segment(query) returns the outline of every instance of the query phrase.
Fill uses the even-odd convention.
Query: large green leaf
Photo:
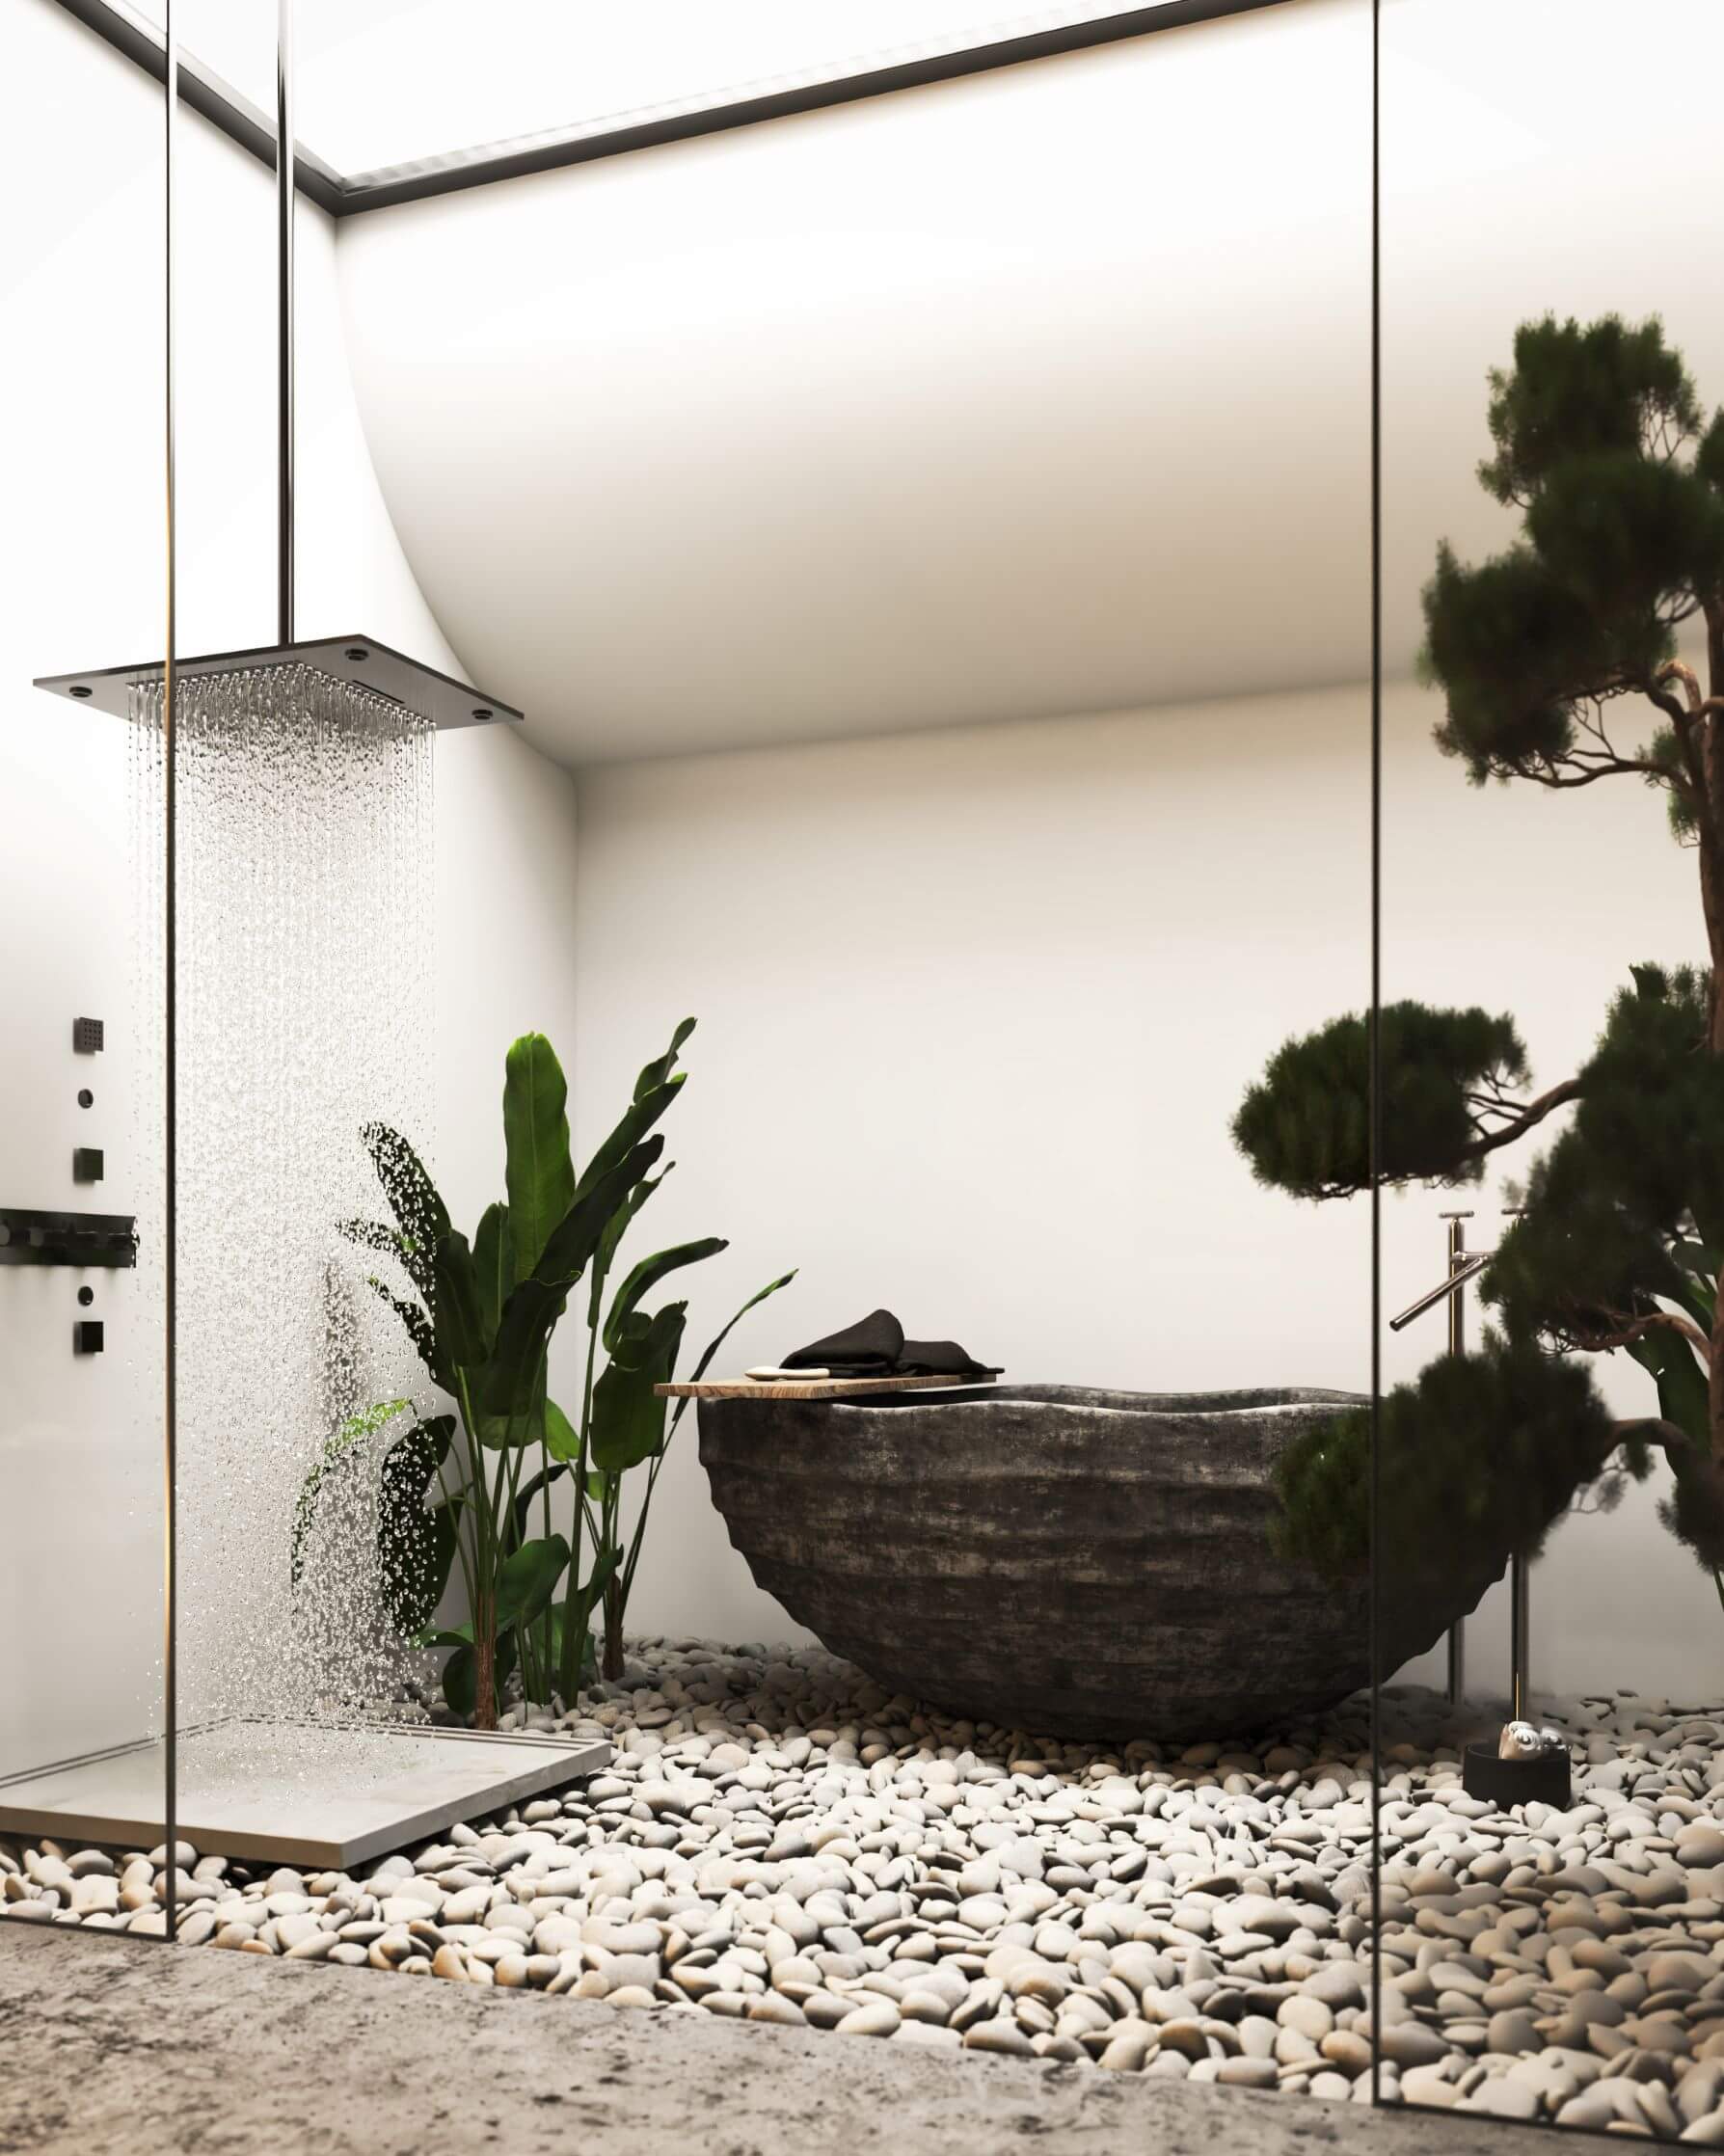
[[[506,1298],[515,1281],[515,1256],[510,1214],[507,1207],[497,1202],[488,1207],[481,1219],[473,1244],[473,1263],[479,1316],[488,1353],[494,1345]]]
[[[655,1166],[663,1150],[663,1138],[658,1135],[635,1145],[602,1173],[584,1177],[572,1206],[551,1235],[532,1277],[565,1291],[579,1279],[599,1247],[611,1217]],[[530,1283],[522,1281],[516,1292]]]
[[[729,1247],[727,1238],[708,1237],[669,1248],[641,1260],[633,1267],[618,1290],[604,1326],[603,1340],[607,1353],[615,1353],[622,1325],[635,1311],[640,1302],[664,1279],[678,1269],[701,1262]]]
[[[667,1083],[679,1058],[681,1049],[696,1028],[697,1020],[690,1016],[679,1022],[674,1031],[668,1051],[661,1057],[644,1066],[638,1075],[633,1097],[635,1102],[641,1102]]]
[[[531,1620],[545,1607],[569,1563],[569,1545],[559,1533],[522,1545],[503,1562],[498,1573],[494,1621],[499,1633],[511,1626]]]
[[[311,1525],[319,1493],[328,1474],[353,1449],[411,1406],[409,1400],[401,1399],[376,1404],[347,1418],[324,1443],[318,1458],[306,1477],[297,1499],[291,1531],[290,1555],[290,1582],[297,1589],[302,1576],[305,1545]]]
[[[1687,1342],[1669,1329],[1657,1329],[1629,1344],[1630,1355],[1656,1377],[1661,1415],[1684,1431],[1697,1447],[1710,1451],[1710,1416],[1708,1381]]]
[[[525,1539],[534,1501],[542,1492],[565,1477],[571,1470],[566,1463],[559,1461],[534,1474],[520,1489],[515,1500],[515,1540],[520,1543]]]
[[[684,1329],[687,1304],[667,1305],[649,1319],[637,1312],[623,1321],[611,1359],[595,1387],[588,1455],[595,1467],[607,1473],[621,1473],[657,1453],[662,1447],[667,1401],[655,1395],[654,1387],[669,1381]]]
[[[549,1040],[541,1034],[528,1034],[516,1040],[507,1053],[503,1104],[507,1195],[513,1233],[516,1280],[533,1275],[548,1239],[575,1201],[575,1181],[566,1111],[567,1089],[564,1074]]]
[[[452,1229],[438,1238],[434,1252],[436,1297],[434,1323],[440,1355],[450,1368],[473,1370],[481,1366],[487,1359],[488,1345],[480,1312],[479,1287],[472,1254],[464,1234]]]
[[[683,1085],[686,1074],[671,1074],[682,1045],[694,1029],[695,1020],[686,1019],[675,1030],[669,1051],[641,1069],[629,1109],[591,1158],[577,1187],[577,1198],[584,1194],[603,1176],[608,1174],[668,1109]]]
[[[444,1415],[419,1422],[390,1448],[381,1466],[378,1491],[377,1548],[384,1603],[392,1622],[403,1635],[414,1635],[428,1623],[445,1590],[455,1552],[458,1515],[446,1502],[428,1510],[425,1501],[430,1487],[450,1453],[455,1426],[453,1416]]]
[[[472,1382],[474,1410],[487,1432],[484,1442],[535,1442],[543,1425],[544,1373],[549,1338],[567,1302],[564,1286],[529,1279],[511,1289],[490,1355]],[[512,1434],[498,1434],[502,1425],[512,1426]]]
[[[550,1634],[549,1660],[552,1671],[560,1672],[564,1666],[568,1629],[572,1621],[580,1632],[579,1666],[575,1683],[581,1685],[598,1675],[597,1644],[587,1629],[593,1604],[578,1595],[552,1604],[545,1616]]]
[[[397,1316],[432,1381],[444,1390],[452,1389],[452,1376],[442,1355],[430,1318],[420,1306],[397,1296],[382,1281],[373,1276],[368,1279],[367,1285]]]
[[[337,1223],[337,1232],[356,1246],[396,1258],[402,1265],[413,1284],[421,1295],[428,1298],[434,1293],[429,1250],[398,1231],[380,1223],[358,1219]]]
[[[659,1176],[644,1179],[633,1187],[610,1215],[592,1260],[587,1319],[590,1330],[599,1328],[605,1288],[622,1240],[633,1219],[674,1168],[675,1162],[667,1162]]]
[[[1710,1334],[1714,1318],[1719,1262],[1715,1253],[1705,1245],[1688,1238],[1679,1237],[1672,1242],[1669,1253],[1683,1275],[1683,1291],[1676,1297],[1689,1315]]]
[[[402,1135],[378,1121],[364,1126],[362,1137],[401,1232],[418,1250],[429,1252],[440,1237],[449,1232],[451,1224],[443,1200],[410,1143]]]
[[[524,1447],[544,1442],[546,1402],[542,1387],[509,1409],[495,1414],[475,1407],[475,1435],[481,1445],[493,1450]]]
[[[566,1465],[579,1457],[579,1432],[561,1408],[548,1398],[544,1413],[544,1442],[548,1452],[552,1460]]]

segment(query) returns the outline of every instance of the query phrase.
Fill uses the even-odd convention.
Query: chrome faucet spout
[[[1495,1252],[1468,1253],[1467,1262],[1451,1273],[1447,1279],[1389,1321],[1390,1330],[1398,1332],[1436,1306],[1449,1297],[1483,1271],[1495,1255]]]

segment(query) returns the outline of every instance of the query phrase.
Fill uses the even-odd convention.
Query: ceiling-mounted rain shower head
[[[318,671],[340,683],[371,691],[420,716],[438,731],[493,723],[521,723],[523,713],[364,635],[352,635],[175,660],[175,681],[297,665]],[[158,683],[165,673],[162,661],[39,677],[34,685],[121,717],[129,715],[132,685]]]

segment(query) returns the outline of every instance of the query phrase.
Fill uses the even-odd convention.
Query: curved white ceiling
[[[1364,0],[1301,0],[1265,13],[345,221],[338,234],[350,357],[374,460],[406,552],[448,637],[474,677],[527,710],[532,739],[567,763],[1110,708],[1360,678],[1368,654],[1369,45]],[[1475,489],[1487,365],[1504,358],[1516,320],[1543,310],[1662,311],[1711,395],[1724,394],[1724,320],[1708,269],[1715,182],[1696,185],[1694,131],[1623,122],[1666,96],[1668,54],[1684,50],[1702,78],[1724,58],[1724,13],[1704,0],[1642,0],[1633,42],[1608,33],[1609,0],[1387,0],[1384,54],[1386,633],[1391,667],[1412,662],[1421,581],[1441,531],[1471,550],[1501,542],[1500,517]]]

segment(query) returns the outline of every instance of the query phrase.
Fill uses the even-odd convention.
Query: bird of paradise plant
[[[363,1133],[393,1222],[347,1221],[340,1229],[351,1243],[394,1261],[412,1293],[376,1275],[368,1284],[397,1315],[432,1382],[455,1410],[418,1418],[387,1444],[380,1468],[376,1542],[384,1604],[397,1629],[420,1645],[448,1647],[444,1698],[481,1729],[495,1728],[503,1688],[518,1670],[526,1700],[573,1702],[588,1663],[592,1616],[603,1613],[605,1674],[622,1675],[624,1623],[661,1465],[687,1401],[671,1415],[658,1388],[675,1380],[688,1306],[673,1301],[649,1313],[641,1306],[664,1279],[729,1247],[715,1236],[673,1246],[639,1260],[606,1300],[628,1228],[670,1172],[657,1125],[686,1082],[676,1065],[695,1020],[679,1024],[666,1053],[642,1069],[625,1113],[578,1176],[571,1157],[565,1075],[547,1038],[527,1034],[507,1051],[503,1103],[506,1200],[488,1207],[471,1241],[452,1226],[444,1202],[408,1141],[380,1123]],[[340,1459],[410,1412],[411,1402],[394,1399],[351,1417],[328,1442],[300,1493],[291,1561],[297,1581],[321,1483]],[[548,1395],[549,1343],[583,1281],[586,1346],[579,1415],[570,1416]],[[692,1374],[698,1380],[740,1318],[795,1276],[787,1273],[748,1299],[703,1352]],[[439,1629],[432,1621],[458,1571],[468,1617]],[[625,1527],[624,1478],[642,1464],[649,1471],[632,1530]],[[553,1489],[572,1483],[568,1536],[553,1527]]]

